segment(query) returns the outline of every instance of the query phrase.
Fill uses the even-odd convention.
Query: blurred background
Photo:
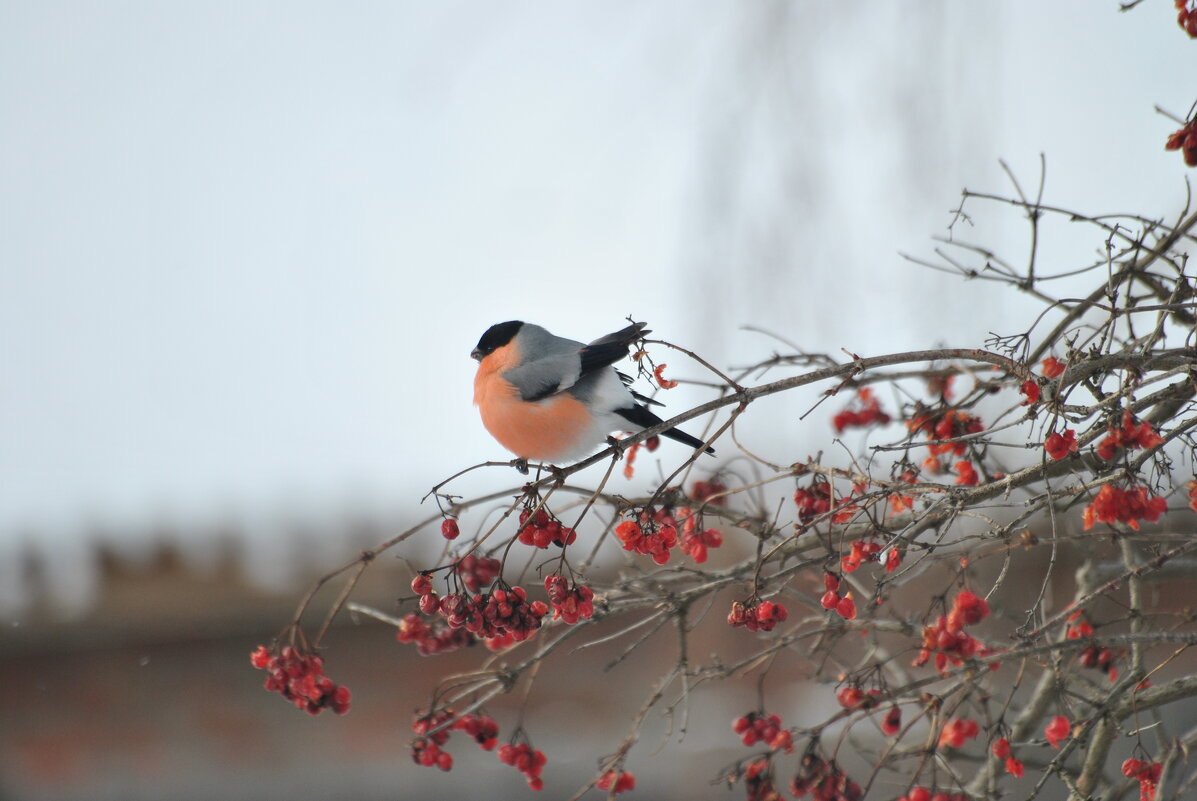
[[[470,463],[508,457],[485,433],[471,404],[474,342],[492,322],[523,318],[580,341],[598,338],[633,317],[720,366],[745,364],[786,348],[761,328],[813,352],[868,354],[941,345],[980,346],[988,334],[1024,331],[1038,309],[1012,292],[919,268],[899,254],[930,255],[966,188],[1011,193],[1000,158],[1032,193],[1046,157],[1046,202],[1079,210],[1172,218],[1186,202],[1185,166],[1162,145],[1176,125],[1152,106],[1185,116],[1193,99],[1194,50],[1167,0],[1148,0],[1128,14],[1111,1],[985,3],[613,2],[604,3],[0,2],[0,615],[0,799],[140,798],[526,796],[517,773],[481,756],[446,776],[410,764],[406,724],[447,663],[416,659],[381,627],[343,625],[329,641],[343,653],[332,676],[356,690],[351,714],[307,719],[263,691],[246,655],[280,629],[309,581],[430,513],[418,501],[434,483]],[[733,758],[724,730],[738,703],[709,699],[710,743],[698,733],[658,773],[636,769],[659,798],[709,793],[710,765]],[[824,447],[829,428],[773,403],[743,436],[783,462]],[[1027,249],[1026,221],[993,208],[966,232],[1019,264]],[[541,719],[577,720],[607,707],[626,677],[587,693],[546,689]],[[1100,243],[1063,225],[1039,245],[1058,269],[1089,263]],[[390,608],[412,573],[391,557],[373,568],[359,598]],[[593,766],[593,753],[557,756],[547,794],[564,797]],[[508,473],[472,477],[467,488],[488,492],[514,483]],[[662,352],[674,377],[701,377],[699,367]],[[674,411],[706,397],[692,386],[667,396]]]

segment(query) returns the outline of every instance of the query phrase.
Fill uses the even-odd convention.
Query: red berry
[[[442,521],[441,528],[442,535],[445,539],[452,540],[456,539],[460,534],[459,526],[456,520],[451,518],[447,518]]]

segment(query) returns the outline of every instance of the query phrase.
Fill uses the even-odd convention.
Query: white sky
[[[114,537],[140,542],[157,523],[202,529],[208,520],[292,519],[355,508],[407,509],[440,476],[503,452],[486,436],[471,405],[472,345],[490,323],[520,317],[584,341],[618,328],[627,313],[724,364],[767,355],[774,344],[737,330],[746,322],[773,328],[815,350],[873,352],[954,342],[972,347],[1022,307],[986,285],[967,285],[907,266],[896,252],[928,253],[962,187],[1006,190],[996,160],[1004,157],[1031,188],[1041,152],[1048,154],[1049,200],[1087,210],[1173,215],[1184,199],[1184,163],[1161,145],[1174,126],[1151,110],[1157,103],[1183,116],[1192,100],[1197,48],[1175,25],[1171,3],[1153,1],[1126,15],[1112,2],[904,3],[834,4],[763,2],[466,3],[0,3],[0,564],[26,545],[77,552],[101,525]],[[1006,218],[977,232],[1012,235],[1011,254],[1021,254],[1018,223]]]

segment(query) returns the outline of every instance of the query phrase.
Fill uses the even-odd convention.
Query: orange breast
[[[589,434],[591,419],[588,409],[583,403],[564,393],[536,402],[523,401],[516,388],[501,377],[501,372],[518,362],[518,353],[514,353],[514,345],[508,345],[482,360],[475,378],[474,401],[479,408],[484,426],[499,443],[520,458],[549,461],[564,458],[573,452]]]

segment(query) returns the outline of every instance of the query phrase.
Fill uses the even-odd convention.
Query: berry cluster
[[[798,508],[799,521],[805,526],[818,516],[828,513],[832,506],[832,487],[827,480],[816,477],[808,487],[796,489],[793,498]]]
[[[835,573],[826,572],[824,578],[825,592],[820,600],[822,607],[828,610],[834,610],[843,618],[847,620],[856,619],[856,608],[851,591],[843,595],[839,594],[840,579]]]
[[[634,789],[636,781],[633,773],[613,770],[609,770],[602,775],[598,780],[596,785],[599,790],[611,791],[615,794],[619,794]]]
[[[487,715],[479,715],[467,714],[458,719],[454,724],[452,728],[464,731],[468,736],[472,737],[483,750],[490,751],[494,749],[498,741],[499,727],[497,721]]]
[[[662,389],[670,389],[674,388],[678,385],[677,381],[664,378],[663,373],[664,369],[669,365],[662,363],[654,368],[653,373],[657,383]]]
[[[1175,7],[1179,11],[1178,18],[1178,23],[1182,29],[1186,31],[1191,38],[1197,38],[1197,5],[1190,7],[1191,0],[1175,0]],[[1189,166],[1197,166],[1197,159],[1196,159]],[[1197,149],[1197,143],[1193,146]]]
[[[992,754],[998,759],[1003,760],[1008,773],[1016,778],[1021,778],[1025,772],[1023,763],[1012,755],[1012,751],[1008,738],[1002,737],[995,741],[992,746]]]
[[[1045,357],[1041,364],[1041,371],[1044,376],[1049,379],[1055,379],[1062,375],[1066,369],[1066,363],[1059,360],[1052,356]]]
[[[978,736],[980,729],[978,723],[974,720],[953,718],[948,721],[941,730],[938,742],[939,747],[962,748],[968,740]]]
[[[400,643],[415,643],[419,655],[426,656],[442,653],[447,653],[472,644],[475,640],[466,629],[428,626],[416,613],[409,613],[399,623],[396,638]],[[428,595],[432,599],[436,600],[436,596]]]
[[[791,782],[790,791],[799,799],[809,793],[814,801],[857,801],[864,795],[861,787],[847,777],[834,761],[825,760],[813,754],[808,754],[803,758],[801,769]]]
[[[687,526],[695,517],[686,518],[680,544],[681,550],[693,559],[695,563],[702,564],[708,559],[708,550],[720,547],[722,543],[722,533],[717,529],[711,528],[699,531],[696,526]]]
[[[1118,522],[1124,523],[1138,531],[1140,519],[1155,523],[1167,510],[1167,500],[1161,497],[1152,496],[1145,487],[1132,486],[1125,490],[1107,484],[1101,488],[1091,504],[1085,507],[1083,514],[1084,531],[1091,529],[1095,522],[1113,523]]]
[[[547,549],[551,544],[561,548],[576,541],[576,531],[563,525],[549,514],[545,509],[541,507],[533,516],[529,509],[524,509],[520,514],[519,521],[521,528],[518,538],[521,543],[543,549]]]
[[[488,586],[499,576],[501,569],[501,562],[497,559],[486,557],[480,557],[471,552],[456,563],[454,569],[468,591],[476,594],[483,586]]]
[[[862,563],[878,561],[882,547],[879,543],[856,540],[851,543],[849,553],[841,557],[841,568],[846,573],[851,573],[858,569]]]
[[[1059,749],[1061,743],[1070,737],[1072,728],[1071,723],[1067,717],[1063,716],[1055,716],[1045,728],[1045,737],[1053,749]]]
[[[1084,667],[1098,670],[1106,674],[1111,682],[1116,681],[1119,674],[1116,664],[1119,654],[1106,647],[1102,647],[1095,644],[1091,644],[1081,651],[1078,657],[1080,663]]]
[[[788,616],[788,611],[784,605],[769,601],[758,601],[754,598],[744,602],[733,602],[728,618],[729,625],[736,627],[743,627],[751,631],[771,631],[777,623],[785,621]]]
[[[322,658],[312,653],[303,653],[291,646],[286,646],[277,654],[264,646],[259,646],[251,655],[251,664],[256,668],[266,670],[268,674],[263,687],[269,691],[276,692],[313,716],[326,708],[330,708],[337,714],[346,714],[350,705],[351,693],[347,687],[336,684],[324,675]]]
[[[854,409],[852,404],[837,413],[831,420],[836,433],[842,433],[847,427],[865,427],[876,424],[881,425],[888,424],[892,418],[881,409],[879,402],[874,395],[872,389],[865,387],[857,391]]]
[[[554,614],[553,619],[563,619],[568,625],[576,624],[578,620],[591,618],[594,612],[593,601],[594,593],[588,586],[576,584],[571,588],[568,581],[561,575],[554,573],[545,578],[544,585],[552,606]]]
[[[1166,150],[1181,150],[1186,164],[1191,167],[1197,167],[1197,117],[1169,136],[1166,145]],[[1197,29],[1197,7],[1193,10],[1181,10],[1182,20],[1187,13],[1187,20],[1193,31]]]
[[[1154,801],[1159,782],[1162,776],[1162,765],[1158,762],[1141,760],[1134,758],[1129,758],[1121,765],[1121,771],[1124,776],[1138,780],[1140,784],[1140,801]]]
[[[700,480],[695,481],[690,494],[696,504],[709,503],[721,507],[726,505],[726,497],[721,497],[728,487],[716,479],[707,482]]]
[[[745,767],[743,775],[746,792],[746,801],[780,801],[781,797],[775,786],[771,761],[765,757],[750,761]]]
[[[517,768],[525,777],[530,788],[538,791],[542,789],[544,785],[541,775],[543,769],[548,759],[541,750],[534,750],[526,742],[517,745],[507,744],[500,747],[498,751],[498,758],[503,763]]]
[[[442,712],[418,717],[413,721],[411,728],[419,736],[411,742],[411,752],[413,760],[416,764],[428,767],[435,766],[444,771],[451,770],[453,763],[453,756],[440,748],[448,741],[451,731],[446,725],[454,717],[452,710],[443,710]]]
[[[526,639],[539,629],[543,617],[548,611],[548,605],[541,601],[527,602],[525,589],[515,586],[508,590],[497,589],[487,594],[470,596],[458,593],[446,595],[439,602],[439,610],[451,628],[462,628],[481,638],[488,638],[508,635],[518,642]]]
[[[652,519],[659,528],[672,527],[674,534],[669,536],[677,536],[676,532],[680,531],[680,537],[677,537],[681,550],[690,556],[695,562],[700,564],[706,561],[709,549],[718,548],[722,543],[722,533],[714,528],[702,530],[700,527],[701,517],[693,513],[691,507],[681,506],[676,508],[663,508],[656,511]],[[700,484],[705,492],[723,491],[723,486],[719,484],[705,485],[699,481],[696,485],[696,494]]]
[[[884,734],[891,736],[895,735],[900,731],[902,718],[901,711],[897,705],[892,705],[880,725]]]
[[[954,484],[966,486],[977,486],[980,482],[980,477],[971,461],[959,461],[955,466],[954,470],[957,474],[957,478]]]
[[[963,631],[964,626],[978,623],[988,615],[989,609],[986,601],[968,590],[962,590],[956,597],[948,615],[940,615],[935,625],[923,628],[923,644],[918,655],[912,664],[917,667],[925,664],[934,653],[936,669],[942,674],[946,674],[949,665],[961,665],[964,660],[976,655],[984,656],[993,652],[977,640]],[[996,669],[997,663],[992,663],[991,668]]]
[[[616,536],[620,541],[624,550],[650,556],[657,565],[664,565],[670,559],[670,549],[677,546],[678,538],[676,526],[670,524],[658,525],[653,521],[647,521],[643,524],[633,521],[624,521],[618,524],[615,529]]]
[[[857,685],[851,684],[845,686],[838,690],[836,695],[838,703],[846,709],[851,710],[867,708],[875,705],[882,694],[877,688],[870,689],[867,693]]]
[[[751,747],[761,742],[774,751],[782,750],[788,753],[793,750],[793,741],[791,732],[783,727],[781,717],[775,714],[767,714],[754,711],[735,719],[732,724],[732,730],[738,735],[745,746]]]
[[[1118,670],[1115,664],[1120,654],[1106,647],[1093,643],[1084,648],[1078,656],[1078,660],[1083,667],[1099,670],[1107,675],[1110,681],[1116,681],[1118,676]],[[1091,638],[1094,633],[1094,628],[1090,622],[1084,618],[1082,611],[1076,611],[1068,617],[1069,624],[1066,629],[1066,638],[1071,640]]]
[[[1048,455],[1054,460],[1064,459],[1068,454],[1078,452],[1078,447],[1074,429],[1065,429],[1063,433],[1054,432],[1048,436],[1045,442],[1045,449]]]
[[[931,411],[917,414],[907,421],[908,431],[923,433],[933,440],[927,446],[933,458],[950,453],[962,457],[968,448],[966,442],[940,442],[984,431],[984,427],[980,419],[954,407],[950,407],[940,412]]]
[[[964,793],[956,793],[952,794],[945,792],[934,792],[924,787],[918,786],[913,788],[905,795],[900,797],[895,801],[970,801],[969,797]]]
[[[1114,459],[1121,448],[1136,449],[1134,448],[1150,449],[1163,444],[1164,440],[1148,422],[1137,423],[1129,410],[1123,413],[1120,426],[1111,425],[1108,433],[1097,445],[1096,452],[1099,458],[1108,461]]]
[[[1039,402],[1041,394],[1041,390],[1039,385],[1035,379],[1028,379],[1020,385],[1020,393],[1026,396],[1021,405],[1029,406]]]

